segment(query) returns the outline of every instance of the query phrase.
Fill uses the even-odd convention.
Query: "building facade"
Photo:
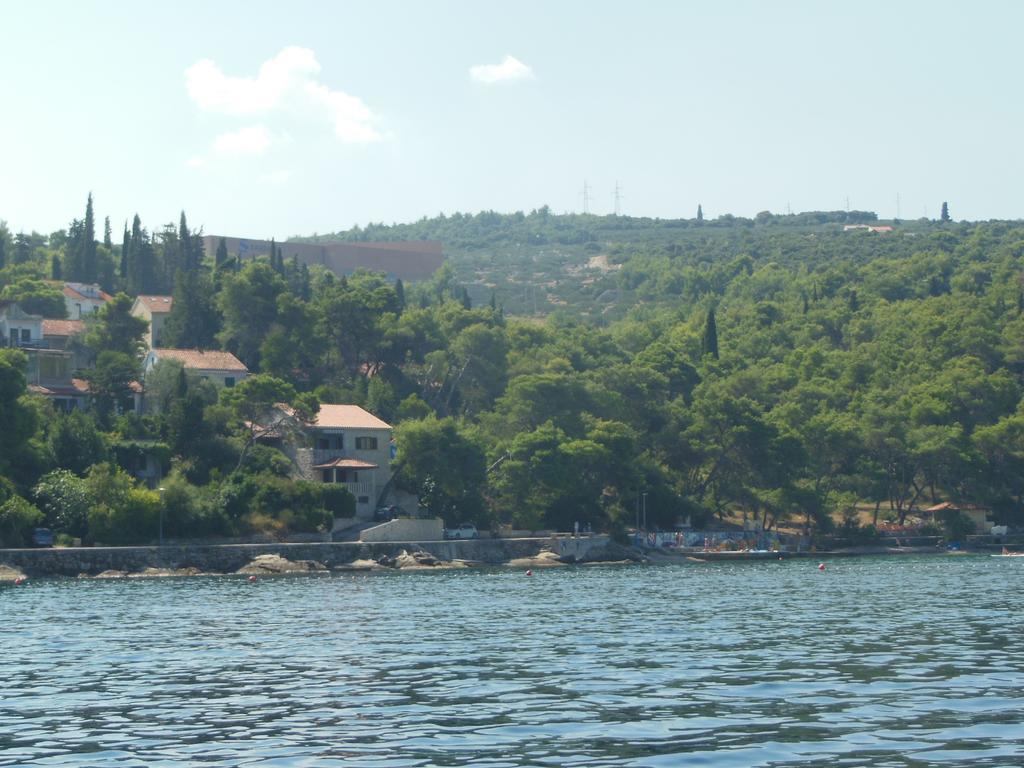
[[[132,307],[131,314],[146,320],[149,324],[149,329],[144,339],[148,348],[152,348],[161,346],[163,328],[174,304],[172,296],[140,295],[135,300]]]

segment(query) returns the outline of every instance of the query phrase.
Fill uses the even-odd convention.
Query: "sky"
[[[150,230],[176,220],[181,210],[206,233],[266,238],[329,232],[374,222],[405,222],[440,213],[531,210],[614,212],[616,186],[622,214],[671,218],[694,216],[699,203],[706,217],[809,210],[867,209],[902,218],[937,217],[943,200],[956,220],[1024,217],[1024,105],[1019,37],[1024,25],[1024,2],[668,2],[411,2],[233,2],[12,1],[3,3],[4,33],[0,51],[0,214],[12,231],[51,232],[82,216],[91,191],[98,217],[110,216],[116,241],[124,221],[137,213]]]

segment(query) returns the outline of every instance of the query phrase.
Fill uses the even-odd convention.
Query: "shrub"
[[[321,484],[320,491],[322,506],[335,518],[351,518],[355,516],[356,508],[355,496],[342,485],[334,484]]]
[[[67,470],[61,469],[49,473],[43,476],[33,490],[33,497],[45,514],[47,523],[56,533],[64,533],[74,537],[83,537],[87,534],[89,508],[94,504],[96,499],[86,481]]]
[[[14,495],[6,499],[0,506],[0,546],[9,547],[18,547],[23,546],[29,542],[32,529],[40,524],[44,518],[43,512],[21,497]]]

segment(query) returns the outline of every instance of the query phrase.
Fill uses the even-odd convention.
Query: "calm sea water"
[[[0,765],[77,766],[819,766],[885,766],[1024,765],[1024,558],[936,557],[833,560],[822,574],[811,561],[578,568],[538,571],[531,579],[518,570],[264,578],[254,584],[233,577],[116,581],[39,581],[0,589]]]

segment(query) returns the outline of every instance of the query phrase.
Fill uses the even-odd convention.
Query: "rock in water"
[[[0,582],[14,581],[20,578],[24,578],[25,574],[16,568],[2,564],[0,564]]]
[[[277,554],[264,554],[256,557],[248,564],[235,572],[241,574],[297,573],[323,571],[327,570],[325,565],[316,561],[308,560],[291,561]]]

